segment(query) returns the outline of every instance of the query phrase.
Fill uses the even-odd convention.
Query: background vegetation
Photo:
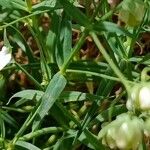
[[[6,47],[9,51],[8,53],[12,55],[11,62],[0,70],[0,149],[13,150],[21,150],[25,149],[32,150],[65,150],[76,149],[85,150],[89,149],[99,150],[112,148],[117,149],[148,149],[149,145],[149,103],[144,108],[139,103],[139,97],[140,88],[144,86],[148,87],[149,91],[145,96],[150,102],[150,86],[149,82],[150,60],[150,4],[149,0],[79,0],[0,0],[0,29],[1,47]],[[6,62],[2,54],[0,62],[1,66]],[[125,121],[125,126],[121,126]],[[129,102],[126,107],[127,100]]]

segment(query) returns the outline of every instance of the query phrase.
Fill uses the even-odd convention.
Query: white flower
[[[148,87],[142,87],[139,94],[139,98],[140,108],[143,109],[149,109],[150,107],[150,88]]]
[[[131,111],[132,110],[136,110],[145,111],[150,110],[150,84],[148,83],[142,83],[135,85],[131,90],[131,92],[127,101],[126,105],[127,109]]]
[[[112,149],[118,149],[116,148],[123,150],[134,150],[138,149],[140,144],[142,141],[142,135],[144,127],[144,121],[135,116],[131,116],[130,114],[126,113],[125,113],[123,114],[118,115],[116,119],[110,123],[103,127],[102,128],[98,135],[99,139],[102,139],[102,144],[103,144],[111,148]]]
[[[11,51],[9,50],[10,49],[5,46],[3,46],[0,52],[0,70],[1,70],[9,63],[10,63],[12,56],[11,55]]]

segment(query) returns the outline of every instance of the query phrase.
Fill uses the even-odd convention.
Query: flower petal
[[[139,95],[139,100],[141,109],[150,109],[150,88],[146,87],[142,87],[144,88],[141,88]]]
[[[11,54],[8,48],[7,47],[3,46],[1,51],[0,52],[0,70],[2,70],[11,60]]]

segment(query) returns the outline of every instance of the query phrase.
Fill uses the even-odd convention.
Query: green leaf
[[[97,95],[86,93],[75,91],[63,91],[60,95],[58,99],[59,99],[59,101],[64,103],[71,102],[75,102],[87,100],[92,101],[103,98]],[[30,100],[36,99],[38,101],[41,99],[44,93],[43,91],[35,90],[24,90],[16,93],[10,98],[8,103],[10,103],[10,101],[14,98],[18,98],[16,97]]]
[[[145,62],[150,61],[150,53],[149,53],[145,55],[140,62],[137,63],[140,64],[141,64]]]
[[[126,105],[124,105],[120,104],[122,105],[117,105],[113,107],[113,110],[111,116],[114,117],[118,115],[127,111],[126,107],[124,106]],[[108,121],[109,117],[109,113],[112,108],[111,107],[109,108],[106,110],[105,110],[97,116],[96,115],[96,120],[100,121],[101,122]]]
[[[36,112],[36,116],[35,119],[33,123],[33,130],[37,129],[42,120],[48,112],[58,98],[61,93],[65,87],[67,82],[64,76],[59,73],[57,73],[57,75],[56,73],[50,82],[41,100],[41,102]]]
[[[100,83],[98,88],[96,94],[102,96],[108,96],[113,88],[115,84],[115,81],[106,79],[107,78],[103,78]],[[104,74],[107,75],[113,76],[114,74],[114,73],[110,67],[108,65],[107,69],[106,69]]]
[[[10,102],[12,99],[17,97],[26,99],[31,100],[34,98],[38,101],[40,100],[44,93],[43,91],[35,90],[24,90],[16,93],[10,98],[8,103],[10,103]]]
[[[16,128],[18,127],[18,123],[13,119],[15,118],[13,118],[6,112],[0,109],[1,117],[4,121]]]
[[[1,113],[0,115],[0,138],[5,138],[5,134],[6,130],[5,132],[5,126],[3,118],[1,118]]]
[[[12,48],[7,37],[6,27],[4,30],[4,46],[5,46],[10,49]]]
[[[93,29],[98,32],[107,31],[105,32],[113,33],[117,33],[117,35],[122,35],[126,36],[133,37],[133,36],[130,32],[114,23],[106,21],[102,22],[95,23],[93,26]]]
[[[51,25],[51,29],[50,29],[46,38],[46,44],[48,51],[49,52],[47,52],[49,56],[49,61],[47,62],[55,62],[55,56],[56,46],[59,36],[60,25],[60,21],[61,19],[59,15],[56,15],[58,14],[54,12],[51,16],[51,21],[52,21]]]
[[[56,104],[58,103],[54,103],[54,104],[50,110],[50,114],[61,126],[65,128],[69,128],[69,121],[70,121],[68,117],[65,116],[67,115],[63,113],[65,112],[61,111],[63,110],[58,107],[60,106]]]
[[[134,62],[140,64],[149,65],[150,63],[150,58],[149,60],[150,56],[148,53],[147,55],[146,55],[143,57],[139,56],[130,58],[129,61]]]
[[[18,141],[15,143],[15,147],[19,150],[20,149],[33,150],[41,150],[41,149],[30,143],[22,141]]]
[[[0,94],[0,100],[4,99],[6,95],[6,76],[4,76],[4,75],[0,73],[0,93],[4,93],[2,94]]]
[[[103,98],[97,95],[86,93],[84,93],[76,91],[65,91],[60,95],[59,100],[62,102],[66,102],[64,103],[71,102],[75,102],[87,100],[92,101]]]
[[[7,20],[9,13],[9,11],[7,10],[3,10],[0,15],[0,22],[5,22],[3,21]]]
[[[64,106],[60,103],[56,102],[56,104],[54,104],[50,112],[52,113],[50,114],[54,114],[53,115],[58,122],[61,120],[62,124],[63,122],[66,123],[62,125],[66,126],[68,126],[68,124],[66,125],[66,124],[69,120],[74,122],[79,128],[80,126],[80,124],[78,120],[72,115],[71,114],[68,110],[66,110]]]
[[[104,37],[105,35],[105,40],[107,44],[108,44],[111,49],[111,51],[114,51],[112,52],[118,56],[117,58],[122,59],[127,58],[127,53],[125,47],[124,49],[123,41],[120,40],[122,39],[118,37],[117,33],[112,33],[114,34],[105,34]]]
[[[85,129],[83,133],[80,135],[79,140],[89,147],[91,145],[93,146],[94,150],[97,150],[104,149],[103,145],[101,143],[96,136],[89,131],[90,130]],[[89,144],[90,142],[90,145]]]
[[[43,1],[39,3],[32,6],[32,12],[36,14],[38,14],[43,11],[47,11],[46,10],[50,12],[51,11],[55,12],[53,11],[55,10],[63,8],[62,7],[59,3],[58,4],[56,0],[45,0],[47,1]]]
[[[87,17],[88,16],[86,16],[78,9],[72,4],[69,2],[67,1],[69,0],[59,0],[62,5],[63,5],[64,9],[67,13],[68,15],[72,17],[75,21],[78,21],[76,22],[83,26],[90,26],[91,25]]]
[[[33,63],[34,61],[35,63],[35,57],[34,59],[33,53],[29,45],[27,44],[26,40],[22,34],[16,27],[12,26],[11,25],[10,31],[12,35],[13,33],[13,37],[12,41],[16,42],[19,47],[25,52],[28,57],[29,62]]]
[[[72,139],[73,141],[72,135],[64,137],[63,137],[58,140],[54,146],[53,150],[67,150],[71,149],[71,146],[70,146],[72,143]]]
[[[0,0],[0,5],[6,8],[13,9],[18,9],[26,11],[28,11],[27,8],[27,6],[25,2],[21,0]]]
[[[63,17],[62,18],[60,30],[59,37],[57,41],[56,57],[56,60],[60,68],[62,65],[69,56],[71,52],[72,46],[72,29],[70,17],[69,17],[64,13]]]
[[[44,1],[43,1],[37,4],[33,5],[32,9],[34,10],[32,11],[39,10],[43,10],[43,8],[49,8],[50,7],[51,8],[56,6],[56,2],[58,1],[54,0],[46,0]],[[58,6],[58,5],[57,4],[57,6]]]
[[[122,3],[122,7],[119,12],[119,18],[128,25],[132,27],[139,25],[143,19],[145,11],[145,5],[143,1],[141,0],[124,0]]]

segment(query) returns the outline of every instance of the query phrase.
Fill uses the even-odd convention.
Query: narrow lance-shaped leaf
[[[56,6],[57,0],[45,0],[47,1],[43,1],[34,5],[33,5],[32,9],[33,11],[38,10],[36,11],[40,10],[39,11],[43,10],[43,8],[51,8]],[[59,6],[58,3],[57,6]]]
[[[100,96],[87,93],[80,92],[76,91],[63,91],[60,95],[58,99],[59,99],[59,101],[63,103],[72,102],[77,102],[87,100],[92,101],[103,98],[101,97]],[[13,98],[18,98],[27,99],[29,101],[34,99],[35,97],[36,101],[38,101],[43,97],[44,93],[43,91],[36,90],[32,90],[33,89],[29,90],[25,90],[15,93],[9,100],[8,105]],[[16,101],[15,105],[17,103]],[[25,102],[27,102],[26,100]]]
[[[0,5],[6,8],[13,9],[18,9],[22,10],[27,11],[27,7],[26,3],[22,0],[0,0]]]
[[[65,10],[68,14],[69,15],[74,19],[81,25],[86,26],[90,25],[90,23],[87,17],[88,16],[85,16],[82,12],[69,2],[67,1],[69,0],[59,0],[60,2],[63,6]]]
[[[0,116],[0,138],[5,138],[5,126],[4,121],[1,117],[1,113]]]
[[[71,135],[66,135],[68,136],[64,136],[56,142],[53,148],[53,150],[67,150],[71,149],[71,144],[73,140],[73,136]]]
[[[17,149],[19,150],[20,149],[33,150],[41,150],[41,149],[30,143],[22,141],[17,141],[15,144]]]
[[[33,130],[37,129],[42,120],[48,112],[55,102],[65,87],[67,82],[65,78],[62,74],[58,73],[52,78],[52,79],[47,88],[41,100],[41,104],[39,106],[37,112],[36,110],[36,115],[35,119],[33,123]]]
[[[2,110],[0,110],[1,116],[2,119],[6,122],[12,126],[16,128],[18,127],[18,124],[15,120],[15,119],[11,117],[8,113]]]
[[[43,95],[45,93],[43,91],[35,90],[24,90],[16,93],[10,98],[8,103],[6,104],[9,104],[12,99],[17,97],[26,99],[31,100],[33,99],[36,94],[36,100],[39,101]]]
[[[56,58],[56,59],[59,66],[63,66],[62,65],[69,56],[71,52],[72,44],[72,27],[71,23],[70,18],[66,13],[64,13],[62,19],[60,27],[60,32],[57,42]]]
[[[60,17],[55,11],[51,16],[51,22],[52,20],[51,25],[51,29],[50,29],[46,38],[47,54],[47,61],[50,62],[54,62],[56,61],[55,58],[56,45],[59,37],[60,23],[61,18]]]
[[[8,29],[10,30],[8,31],[14,35],[12,41],[16,42],[16,43],[26,54],[28,58],[29,62],[33,63],[34,61],[35,63],[35,57],[34,59],[33,53],[31,48],[27,43],[21,32],[15,27],[13,26],[10,27],[12,28]]]
[[[121,35],[128,36],[132,38],[133,36],[130,32],[121,27],[120,28],[117,24],[110,22],[105,21],[103,22],[99,22],[95,24],[94,23],[93,29],[98,32],[106,31],[107,32],[113,33],[117,33],[117,35]]]
[[[83,139],[82,143],[83,142],[85,141],[83,140],[87,140],[87,143],[90,143],[94,148],[96,150],[104,149],[103,145],[102,144],[95,135],[90,132],[89,130],[85,129],[83,133],[82,132],[81,136],[85,136],[86,139],[83,138],[82,141]]]
[[[4,30],[4,46],[5,46],[10,49],[12,48],[7,37],[6,27]]]

